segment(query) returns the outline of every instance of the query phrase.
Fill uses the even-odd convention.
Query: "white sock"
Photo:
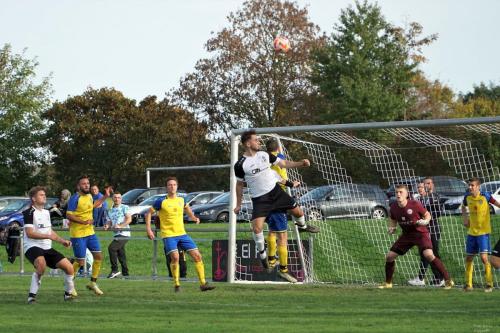
[[[304,214],[303,216],[296,218],[298,217],[293,217],[294,222],[300,227],[305,227],[305,219]]]
[[[64,279],[64,285],[65,291],[69,293],[74,290],[74,286],[73,275],[71,275],[65,274]]]
[[[39,288],[41,283],[41,279],[35,271],[32,275],[32,277],[30,289],[30,293],[33,294],[37,294]]]
[[[260,257],[261,259],[265,259],[267,256],[267,254],[265,250],[265,243],[264,236],[263,232],[261,232],[257,234],[253,233],[253,238],[256,244],[257,249],[259,252]]]

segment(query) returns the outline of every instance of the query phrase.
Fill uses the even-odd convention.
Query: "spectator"
[[[63,227],[67,227],[67,223],[65,223],[66,218],[66,214],[68,202],[71,195],[71,192],[67,189],[63,189],[60,194],[59,200],[55,202],[51,209],[48,211],[50,211],[50,215],[53,220],[61,220],[62,218],[63,223]]]
[[[105,225],[106,221],[106,217],[107,205],[105,200],[103,200],[102,203],[93,209],[93,214],[94,226],[97,227],[101,227]],[[99,192],[99,188],[97,184],[93,184],[95,185],[92,185],[91,190],[92,197],[94,201],[95,202],[103,197],[103,196],[104,195]]]
[[[125,277],[129,275],[126,259],[125,245],[130,237],[130,229],[131,217],[128,206],[122,204],[122,197],[120,192],[115,192],[113,195],[113,207],[109,210],[107,223],[104,226],[105,230],[111,228],[114,232],[114,238],[108,247],[109,257],[110,257],[111,271],[107,278],[113,279],[121,274]],[[122,269],[121,273],[118,269],[117,260],[121,265]]]

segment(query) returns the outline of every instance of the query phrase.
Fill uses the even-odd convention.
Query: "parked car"
[[[201,222],[216,221],[225,222],[229,222],[229,210],[230,192],[226,192],[213,199],[206,204],[198,205],[192,207],[192,210],[195,216],[199,217]],[[252,211],[252,205],[251,201],[243,201],[241,211],[238,215],[238,220],[246,220],[251,215]],[[190,221],[185,213],[184,217],[185,221]]]
[[[338,218],[367,217],[377,219],[387,218],[388,212],[388,201],[384,192],[381,188],[375,185],[363,184],[346,184],[342,185],[328,185],[318,187],[302,196],[299,201],[299,205],[303,208],[307,220],[319,220],[325,218]]]
[[[26,199],[26,197],[16,196],[3,196],[1,197],[0,198],[0,212],[11,203],[17,201],[21,199]]]
[[[145,215],[149,210],[157,199],[160,197],[166,196],[166,193],[161,193],[163,194],[158,194],[150,197],[147,199],[143,201],[138,205],[129,206],[129,212],[131,215],[132,222],[130,223],[134,224],[145,223]]]
[[[166,191],[165,187],[156,187],[152,188],[139,188],[133,189],[128,191],[122,195],[122,203],[130,206],[137,205],[154,195],[165,193]]]
[[[4,235],[9,227],[20,227],[24,226],[24,220],[22,212],[30,207],[31,202],[30,198],[22,197],[18,197],[17,199],[12,201],[0,211],[0,239],[5,239]],[[48,209],[54,204],[57,198],[47,198],[47,202],[44,208]]]
[[[184,197],[186,205],[187,203],[189,206],[193,206],[207,203],[216,197],[222,194],[224,192],[220,191],[199,191],[197,192],[193,192],[187,193]]]
[[[445,204],[448,200],[453,199],[458,199],[458,197],[463,197],[464,194],[467,188],[467,183],[464,181],[455,177],[449,176],[431,176],[434,183],[434,188],[435,192],[439,194],[441,199],[441,204]],[[391,185],[387,191],[387,195],[390,203],[395,202],[395,191],[394,193],[395,184],[403,184],[408,186],[410,194],[414,197],[417,193],[417,183],[422,182],[425,177],[416,177],[414,178],[410,178],[398,180]],[[446,211],[446,205],[445,208]]]

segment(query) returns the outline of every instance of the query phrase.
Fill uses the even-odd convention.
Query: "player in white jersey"
[[[298,162],[283,160],[276,156],[260,150],[260,143],[255,131],[251,130],[244,132],[241,136],[241,142],[245,150],[243,155],[234,166],[234,171],[237,179],[236,192],[237,203],[234,211],[237,215],[241,209],[242,195],[245,181],[249,189],[253,204],[252,219],[253,238],[258,249],[261,261],[264,267],[269,271],[269,265],[267,255],[265,248],[265,242],[263,232],[263,225],[266,218],[272,211],[284,211],[289,210],[292,215],[299,230],[314,233],[320,232],[317,227],[306,225],[303,212],[292,197],[291,197],[278,185],[275,172],[270,168],[271,164],[278,165],[283,168],[289,168],[306,167],[310,166],[309,160],[305,159]]]
[[[27,259],[34,265],[35,271],[32,276],[28,300],[28,304],[32,304],[36,302],[36,295],[40,286],[42,277],[47,266],[54,269],[59,268],[65,272],[64,283],[64,300],[70,300],[77,296],[74,286],[73,277],[73,267],[69,260],[60,253],[52,248],[52,241],[56,241],[67,247],[71,247],[71,242],[60,237],[52,228],[49,211],[44,208],[46,201],[46,195],[44,187],[36,186],[30,190],[29,195],[33,204],[27,210],[23,211],[24,223],[24,246],[23,250]]]

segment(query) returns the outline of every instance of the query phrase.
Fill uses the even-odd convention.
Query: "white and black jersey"
[[[276,174],[272,169],[270,169],[271,164],[274,165],[278,163],[282,160],[274,155],[263,151],[259,151],[253,157],[243,156],[241,157],[234,166],[234,169],[237,180],[244,182],[246,182],[250,192],[250,196],[253,198],[259,197],[268,193],[276,186],[277,179]]]
[[[52,228],[49,211],[45,209],[36,209],[35,207],[31,207],[23,212],[24,222],[24,228],[34,228],[33,230],[38,233],[50,235]],[[33,239],[28,237],[26,232],[24,232],[24,247],[23,249],[25,253],[32,247],[36,247],[40,248],[44,250],[49,250],[52,246],[52,240],[48,239]]]

